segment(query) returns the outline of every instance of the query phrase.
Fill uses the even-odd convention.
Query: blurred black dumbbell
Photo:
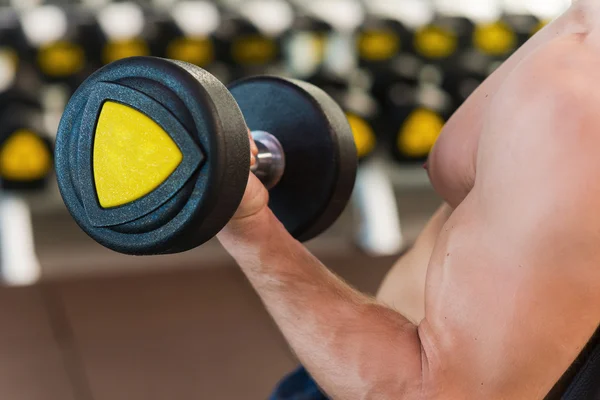
[[[86,46],[89,50],[92,63],[97,66],[105,65],[120,59],[136,56],[150,56],[150,44],[154,39],[156,32],[155,28],[148,23],[149,5],[130,1],[110,2],[102,6],[90,8],[95,13],[90,23],[86,24],[84,34]]]
[[[384,13],[373,4],[365,2],[368,11],[365,21],[357,35],[357,52],[359,59],[359,66],[367,73],[371,80],[369,91],[370,95],[377,103],[378,112],[371,122],[379,137],[386,138],[394,134],[395,129],[394,122],[394,117],[389,114],[397,112],[396,108],[387,106],[390,87],[400,84],[410,87],[416,87],[421,77],[421,73],[425,65],[424,60],[415,54],[413,44],[414,31],[407,26],[401,18],[401,9],[396,9],[386,5]]]
[[[206,1],[179,1],[168,9],[154,8],[151,18],[150,23],[156,27],[156,35],[151,45],[151,53],[156,56],[190,63],[199,66],[212,72],[212,67],[217,61],[215,44],[213,35],[220,25],[220,13],[218,8],[214,3]]]
[[[283,44],[285,63],[286,69],[291,76],[295,78],[310,81],[317,78],[318,75],[322,74],[328,43],[333,30],[332,25],[296,6],[294,9],[296,16],[294,20],[292,28],[284,35]]]
[[[332,74],[326,71],[322,71],[312,77],[311,83],[321,88],[338,103],[345,113],[352,131],[357,150],[358,160],[362,161],[368,158],[375,151],[381,132],[381,127],[377,125],[380,120],[379,116],[382,110],[377,100],[373,98],[372,94],[356,85],[353,85],[350,78]]]
[[[505,13],[502,17],[501,21],[503,21],[514,33],[516,43],[515,47],[519,47],[524,44],[527,40],[541,29],[546,24],[536,17],[530,14],[523,14]]]
[[[52,142],[44,127],[43,118],[43,111],[36,99],[37,96],[13,90],[9,90],[0,94],[0,179],[2,189],[19,191],[42,190],[47,186],[49,178],[52,172]]]
[[[344,91],[332,91],[332,96],[342,108],[345,113],[353,133],[354,139],[356,145],[359,162],[369,158],[374,152],[378,144],[380,134],[379,117],[382,111],[380,106],[370,93],[357,87],[348,86]]]
[[[21,15],[20,22],[25,44],[20,49],[23,59],[37,71],[42,81],[48,83],[62,83],[74,90],[94,68],[89,63],[89,49],[85,42],[85,33],[82,24],[85,20],[85,15],[80,13],[78,9],[71,7],[61,7],[54,5],[45,5],[28,10]]]
[[[514,51],[530,37],[535,25],[532,20],[530,25],[524,21],[520,21],[525,26],[521,27],[517,20],[517,16],[511,20],[507,16],[492,22],[485,22],[476,24],[472,38],[472,47],[477,51],[491,58],[496,61],[503,61],[509,57]],[[526,20],[528,16],[521,16]],[[517,29],[522,30],[520,33]]]
[[[14,85],[17,78],[17,74],[20,68],[20,57],[19,52],[25,45],[22,33],[20,29],[18,17],[12,10],[5,8],[0,8],[0,93],[6,91]]]
[[[445,76],[441,85],[442,89],[451,97],[454,104],[454,108],[458,108],[483,82],[493,71],[498,65],[492,58],[484,54],[473,49],[466,49],[459,54],[446,68]]]
[[[461,50],[470,46],[474,29],[474,25],[472,21],[465,17],[460,17],[441,15],[437,15],[431,22],[417,29],[414,33],[412,43],[412,50],[427,63],[440,64],[444,65],[446,61],[450,59],[454,56]]]
[[[218,58],[226,63],[232,72],[231,80],[234,80],[251,75],[280,73],[284,67],[284,39],[288,31],[292,28],[294,17],[292,8],[288,3],[281,0],[254,0],[222,5],[222,13],[221,24],[215,33],[215,37]]]
[[[398,83],[389,88],[386,107],[390,120],[392,134],[389,138],[389,144],[392,154],[397,161],[404,164],[413,164],[422,162],[427,158],[445,123],[454,111],[452,98],[442,88],[432,84],[422,84],[416,87]]]
[[[333,70],[328,63],[329,53],[336,33],[336,29],[321,13],[317,13],[296,1],[294,10],[296,15],[292,30],[285,37],[285,50],[286,64],[291,75],[311,83],[333,96],[337,96],[347,91],[349,87],[349,77]]]
[[[408,47],[410,43],[411,35],[410,31],[403,25],[401,21],[381,17],[368,14],[357,35],[357,51],[361,66],[369,68],[386,68],[401,51],[405,51]]]
[[[463,103],[486,78],[523,43],[530,37],[535,20],[523,15],[509,17],[505,16],[495,21],[474,23],[471,44],[460,49],[452,61],[446,68],[447,72],[442,85],[445,91],[450,94],[458,106]]]
[[[453,110],[458,106],[453,88],[447,86],[447,83],[451,86],[462,80],[463,69],[456,66],[465,53],[472,49],[472,41],[475,25],[469,18],[444,15],[436,15],[431,22],[420,27],[415,30],[412,42],[412,51],[420,61],[422,65],[418,71],[417,86],[421,84],[439,86],[442,90],[450,95],[454,103],[448,109]],[[391,106],[394,114],[396,106]]]
[[[413,73],[406,73],[406,69],[399,65],[414,62],[408,59],[413,57],[409,52],[412,33],[400,21],[373,15],[368,15],[364,23],[357,34],[356,49],[359,60],[359,67],[367,71],[372,80],[372,93],[378,101],[383,101],[383,92],[400,77]],[[411,80],[410,76],[405,77]]]

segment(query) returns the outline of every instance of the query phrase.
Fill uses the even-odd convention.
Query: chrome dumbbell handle
[[[285,155],[280,142],[272,135],[263,131],[253,131],[252,136],[259,151],[256,159],[256,163],[251,167],[251,171],[260,179],[267,189],[271,189],[277,185],[282,178],[285,168]]]

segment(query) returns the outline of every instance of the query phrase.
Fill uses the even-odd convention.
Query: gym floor
[[[156,272],[148,275],[74,280],[66,282],[46,283],[34,288],[0,289],[0,392],[6,400],[71,400],[258,399],[265,399],[277,381],[296,365],[294,358],[255,294],[234,264],[209,269],[171,273]],[[374,260],[355,254],[349,254],[343,259],[324,261],[361,290],[373,291],[394,260],[385,258]]]
[[[44,282],[31,288],[0,288],[0,395],[6,400],[66,400],[265,399],[279,379],[296,366],[296,361],[257,297],[237,267],[213,243],[179,258],[113,258],[79,232],[69,219],[35,217],[37,249],[44,269]],[[349,224],[347,215],[330,232],[331,239],[317,240],[309,246],[325,264],[360,290],[373,293],[396,258],[368,258],[339,237]],[[402,198],[400,209],[407,235],[411,241],[440,201],[428,193],[413,192]]]

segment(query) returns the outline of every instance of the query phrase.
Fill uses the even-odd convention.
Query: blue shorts
[[[300,367],[282,380],[277,387],[269,399],[270,400],[329,400],[326,396],[319,388],[316,383],[304,368]]]

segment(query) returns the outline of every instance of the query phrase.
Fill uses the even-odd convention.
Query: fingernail
[[[423,169],[425,169],[427,171],[429,167],[428,162],[426,162],[422,165]]]

